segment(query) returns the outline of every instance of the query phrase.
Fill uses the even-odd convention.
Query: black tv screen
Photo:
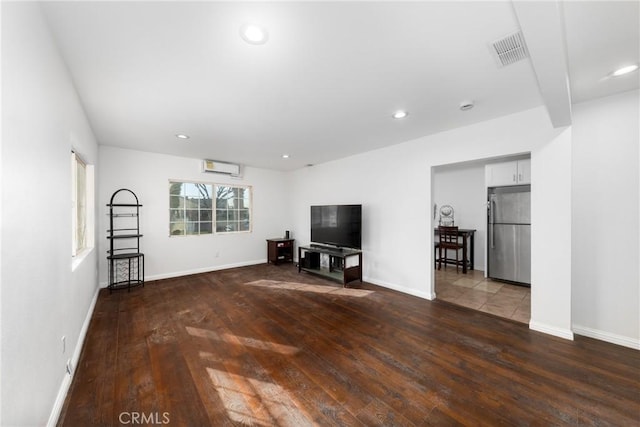
[[[362,219],[361,217],[362,205],[328,205],[324,206],[311,206],[311,242],[320,243],[341,247],[361,249],[361,229]]]

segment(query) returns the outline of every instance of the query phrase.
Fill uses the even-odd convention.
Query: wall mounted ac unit
[[[224,174],[230,175],[235,177],[240,176],[240,165],[210,160],[202,160],[202,171],[205,172]]]

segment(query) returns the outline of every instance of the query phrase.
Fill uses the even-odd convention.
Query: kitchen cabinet
[[[530,159],[521,159],[523,160],[512,161],[485,165],[485,179],[487,187],[506,186],[512,185],[531,184],[531,163]]]

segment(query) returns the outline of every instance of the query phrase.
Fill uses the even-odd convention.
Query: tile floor
[[[437,298],[449,302],[528,324],[530,319],[530,288],[505,283],[484,278],[484,272],[479,270],[471,270],[464,275],[460,269],[457,274],[454,266],[447,266],[446,271],[443,266],[441,270],[435,270],[435,288]]]

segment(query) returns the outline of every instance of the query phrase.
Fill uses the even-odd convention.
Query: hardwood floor
[[[432,302],[365,283],[352,282],[352,289],[297,271],[290,265],[273,266],[267,264],[146,283],[145,287],[126,292],[100,293],[80,361],[59,421],[59,426],[120,425],[222,426],[241,425],[272,426],[339,425],[638,425],[640,418],[640,352],[579,336],[572,342],[534,332],[522,324],[444,302]]]

